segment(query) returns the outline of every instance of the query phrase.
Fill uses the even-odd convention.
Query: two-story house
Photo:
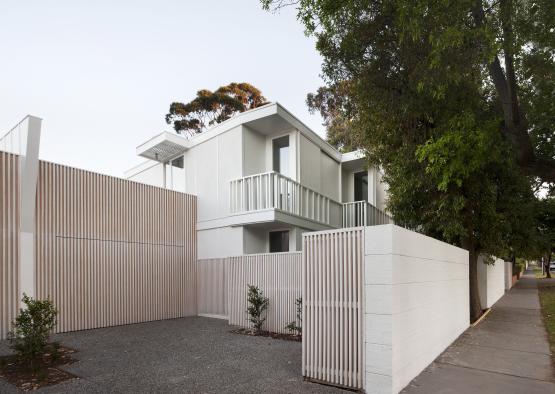
[[[198,198],[197,226],[198,236],[198,258],[203,259],[255,253],[278,252],[301,250],[302,232],[389,222],[389,218],[384,212],[386,192],[379,169],[368,166],[359,152],[340,153],[278,103],[271,104],[241,113],[193,138],[189,139],[172,132],[163,132],[137,147],[137,154],[150,160],[127,171],[125,175],[128,179],[193,194]]]

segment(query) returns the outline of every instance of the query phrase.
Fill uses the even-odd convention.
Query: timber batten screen
[[[307,378],[339,386],[358,389],[363,389],[364,360],[363,343],[364,335],[363,320],[364,236],[364,228],[346,229],[303,234],[303,332],[302,355],[302,374]]]
[[[46,162],[40,162],[37,190],[36,243],[36,298],[51,298],[59,311],[57,332],[70,331],[196,315],[196,196],[189,195],[104,175]]]
[[[0,151],[0,339],[5,338],[10,328],[11,323],[17,314],[19,302],[18,298],[19,288],[19,238],[20,226],[19,222],[20,210],[20,159],[17,155]]]

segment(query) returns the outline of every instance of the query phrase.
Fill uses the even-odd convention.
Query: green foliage
[[[258,333],[262,330],[262,326],[266,319],[266,312],[269,305],[269,299],[266,297],[264,297],[262,291],[256,286],[248,285],[248,291],[247,295],[248,307],[247,309],[248,319],[253,325],[255,331]]]
[[[50,300],[36,300],[24,294],[22,300],[25,305],[25,309],[21,309],[13,324],[13,330],[8,333],[8,338],[11,347],[15,352],[19,359],[31,363],[43,354],[48,341],[50,332],[56,324],[57,311],[53,304]]]
[[[509,257],[536,253],[537,224],[534,212],[537,204],[531,189],[539,182],[555,182],[554,93],[555,8],[550,0],[503,0],[499,1],[453,0],[438,1],[420,0],[301,0],[296,3],[298,19],[304,24],[307,33],[316,37],[318,50],[323,58],[323,76],[327,85],[308,97],[309,109],[320,111],[328,128],[328,139],[337,146],[364,149],[370,162],[383,168],[388,189],[388,208],[397,223],[471,250],[471,264],[475,264],[478,252]],[[285,1],[262,0],[263,8],[274,9],[283,6]],[[471,292],[471,311],[480,313],[476,287]]]
[[[289,330],[297,335],[301,335],[302,333],[302,298],[300,297],[295,300],[296,310],[296,320],[292,322],[289,323],[285,328]]]
[[[242,112],[267,104],[266,99],[257,88],[247,83],[232,83],[219,88],[214,92],[205,89],[197,92],[197,97],[188,103],[173,102],[170,106],[169,112],[166,116],[166,122],[174,127],[177,133],[182,133],[189,137],[205,131],[209,127],[215,125],[224,121],[236,114]]]

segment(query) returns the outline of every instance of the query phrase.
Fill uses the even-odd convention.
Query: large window
[[[362,172],[354,173],[354,201],[368,201],[368,174],[367,170]]]
[[[275,231],[269,233],[269,239],[270,253],[287,252],[289,251],[289,231]]]
[[[282,174],[286,176],[290,176],[289,171],[289,135],[282,137],[274,139],[272,148],[273,154],[273,170]]]

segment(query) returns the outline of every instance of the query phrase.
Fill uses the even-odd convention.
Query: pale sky
[[[27,114],[43,117],[41,159],[122,177],[125,170],[143,161],[135,152],[135,147],[162,130],[171,130],[164,117],[172,101],[190,101],[200,88],[212,90],[230,82],[250,82],[261,90],[268,100],[279,102],[315,131],[323,135],[320,116],[309,114],[305,102],[306,94],[321,85],[320,73],[321,59],[314,46],[314,40],[305,36],[292,8],[274,14],[263,11],[258,0],[162,1],[114,1],[11,0],[0,2],[0,50],[2,62],[0,76],[0,135],[8,130]]]

